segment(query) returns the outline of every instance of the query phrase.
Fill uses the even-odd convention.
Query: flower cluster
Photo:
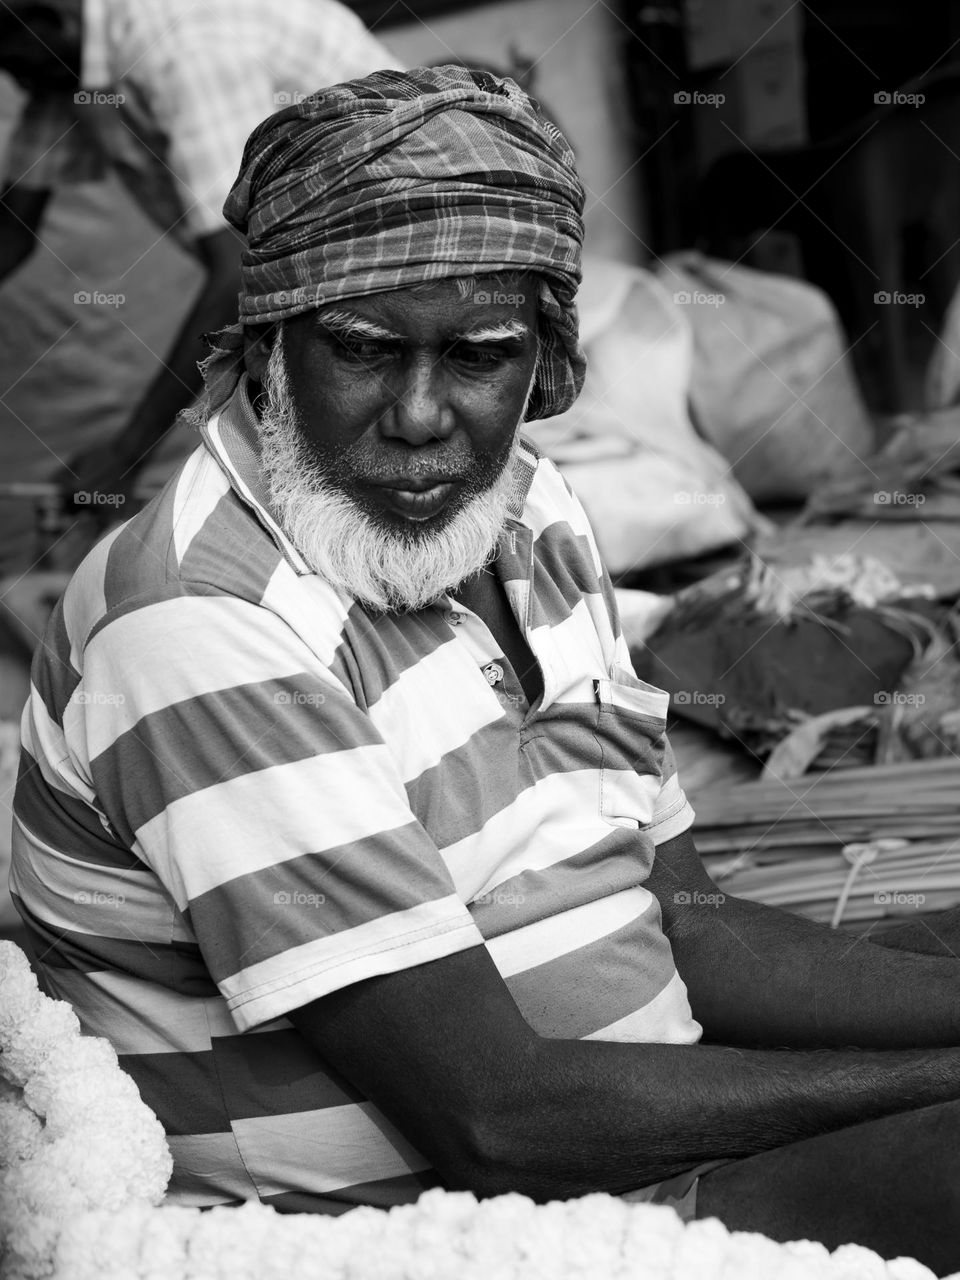
[[[157,1211],[141,1205],[121,1213],[87,1213],[66,1223],[56,1253],[56,1273],[77,1280],[299,1280],[492,1280],[638,1280],[742,1280],[743,1276],[789,1280],[933,1280],[933,1272],[909,1258],[886,1263],[869,1250],[850,1244],[831,1252],[811,1241],[782,1245],[753,1233],[729,1232],[715,1219],[686,1224],[668,1207],[627,1203],[602,1193],[541,1206],[515,1193],[480,1202],[469,1192],[426,1191],[417,1203],[385,1211],[362,1207],[336,1219],[313,1214],[283,1216],[260,1204],[206,1211],[170,1207]]]
[[[120,1069],[114,1049],[103,1039],[82,1036],[77,1017],[67,1003],[44,997],[22,951],[11,942],[0,942],[0,1247],[3,1251],[5,1277],[31,1277],[51,1274],[55,1246],[64,1217],[91,1209],[122,1209],[132,1204],[159,1204],[173,1168],[161,1125],[142,1101],[133,1080]]]
[[[158,1208],[172,1166],[161,1128],[105,1041],[83,1036],[71,1009],[42,995],[22,953],[11,943],[0,944],[0,1271],[11,1280],[38,1280],[49,1275],[77,1280],[454,1280],[567,1280],[602,1277],[606,1280],[722,1280],[771,1276],[793,1280],[935,1280],[929,1269],[908,1258],[886,1263],[869,1250],[850,1244],[832,1252],[813,1242],[778,1244],[760,1235],[728,1231],[715,1219],[684,1224],[671,1208],[625,1202],[602,1193],[541,1206],[516,1193],[478,1202],[471,1193],[430,1190],[415,1203],[386,1211],[361,1207],[340,1217],[284,1215],[258,1203],[208,1210],[171,1206]]]

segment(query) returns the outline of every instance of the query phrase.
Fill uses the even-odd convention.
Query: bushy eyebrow
[[[337,337],[349,341],[359,340],[401,343],[407,341],[404,337],[352,312],[338,309],[319,313],[316,320],[319,325]],[[530,333],[529,327],[514,319],[500,323],[455,333],[450,338],[451,342],[467,341],[471,343],[493,343],[522,338]]]
[[[529,327],[518,320],[509,320],[500,324],[490,325],[456,334],[454,340],[467,341],[474,343],[486,343],[501,342],[505,340],[522,338],[531,332]]]
[[[365,318],[347,311],[337,309],[318,314],[317,319],[318,324],[336,336],[349,340],[362,340],[398,343],[404,340],[402,336],[384,328]]]

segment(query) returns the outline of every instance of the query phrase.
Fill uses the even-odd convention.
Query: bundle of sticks
[[[697,816],[694,831],[698,848],[711,875],[726,892],[779,906],[822,921],[849,926],[943,909],[960,902],[960,759],[950,758],[846,769],[782,780],[766,779],[701,792],[691,798]]]

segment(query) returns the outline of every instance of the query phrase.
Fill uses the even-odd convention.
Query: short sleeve
[[[413,814],[392,756],[367,716],[303,642],[276,615],[252,603],[216,594],[195,594],[149,603],[103,624],[85,646],[82,681],[69,711],[84,720],[71,729],[86,741],[92,785],[113,832],[154,871],[196,937],[207,966],[242,1031],[352,983],[434,960],[483,942],[433,842]]]
[[[262,39],[262,19],[251,24],[249,15],[228,4],[193,6],[152,41],[134,70],[136,82],[148,100],[153,117],[167,137],[167,161],[184,206],[184,225],[197,238],[224,229],[222,207],[237,176],[248,136],[259,123],[274,112],[327,85],[380,70],[390,59],[384,48],[345,5],[291,0],[278,8],[270,23],[270,40]]]
[[[183,207],[185,228],[197,238],[220,231],[226,226],[221,209],[239,170],[245,142],[257,124],[278,109],[270,70],[250,51],[230,42],[185,38],[177,28],[178,40],[165,41],[151,51],[143,66],[138,69],[137,80],[149,104],[154,121],[167,137],[166,161]]]

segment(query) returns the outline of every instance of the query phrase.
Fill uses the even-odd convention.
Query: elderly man
[[[253,132],[225,213],[246,234],[240,324],[222,334],[206,367],[209,407],[200,446],[154,503],[98,545],[75,575],[36,655],[17,794],[13,889],[50,991],[74,1003],[89,1031],[108,1036],[166,1128],[176,1165],[171,1198],[196,1205],[259,1198],[280,1208],[333,1211],[408,1201],[433,1182],[489,1195],[514,1189],[542,1200],[607,1189],[787,1238],[813,1236],[957,1266],[959,968],[954,958],[879,948],[715,891],[688,835],[692,819],[664,732],[667,696],[634,677],[587,520],[556,470],[532,451],[517,426],[569,406],[584,376],[575,323],[583,196],[565,140],[511,81],[451,68],[374,74],[276,113]]]

